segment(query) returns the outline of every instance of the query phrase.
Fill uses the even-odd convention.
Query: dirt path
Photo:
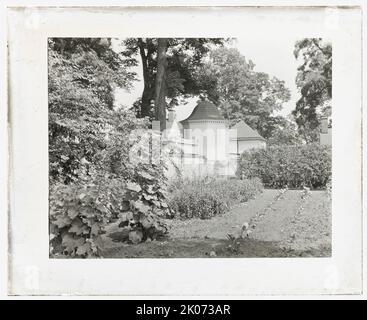
[[[312,191],[303,196],[304,192],[297,190],[288,190],[280,195],[280,190],[265,190],[257,198],[234,208],[226,214],[206,220],[198,219],[182,220],[176,219],[167,221],[169,229],[169,237],[164,241],[157,241],[135,245],[122,244],[118,239],[119,229],[117,224],[108,227],[108,232],[104,237],[106,250],[104,256],[114,258],[147,257],[258,257],[311,256],[331,256],[331,202],[324,191]],[[241,226],[246,222],[250,223],[252,233],[250,233],[248,238],[238,240],[235,249],[227,237],[228,233],[237,237],[241,234]]]

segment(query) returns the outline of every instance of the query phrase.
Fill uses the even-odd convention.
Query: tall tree
[[[270,137],[268,138],[267,143],[269,145],[291,145],[302,144],[303,142],[298,132],[296,123],[293,121],[291,114],[287,118],[283,117],[277,117],[277,121],[273,124],[272,133]]]
[[[167,39],[163,38],[158,38],[157,63],[158,64],[155,85],[155,118],[160,121],[160,128],[163,132],[166,128],[166,100],[165,102],[166,94],[166,80],[167,58]]]
[[[299,89],[302,97],[297,101],[295,110],[293,111],[299,131],[307,142],[311,142],[318,139],[318,130],[320,123],[320,117],[323,115],[331,116],[332,84],[332,48],[331,44],[319,38],[307,38],[297,42],[296,43],[294,52],[295,58],[301,61],[296,78],[296,84]]]
[[[167,101],[167,107],[177,105],[179,101],[193,95],[197,95],[203,92],[202,82],[196,77],[199,69],[203,64],[204,58],[213,46],[219,46],[230,40],[219,38],[168,38],[163,41],[166,47],[165,77],[165,97]],[[134,105],[138,115],[142,117],[148,116],[153,118],[156,113],[152,109],[152,101],[155,101],[156,95],[156,77],[158,73],[158,48],[163,39],[155,38],[129,38],[122,42],[124,49],[121,53],[128,57],[135,57],[140,55],[143,72],[144,87],[141,99]]]
[[[78,171],[82,163],[93,163],[100,150],[105,147],[106,131],[114,117],[114,87],[129,88],[136,75],[129,71],[129,66],[134,62],[118,54],[112,48],[110,39],[102,38],[50,38],[48,45],[48,54],[49,72],[48,76],[49,104],[49,143],[50,177],[63,179],[65,183],[78,176]]]
[[[199,76],[200,80],[203,82],[202,86],[206,88],[204,96],[214,102],[220,109],[224,117],[230,120],[231,124],[243,120],[253,128],[259,131],[260,134],[266,138],[270,137],[274,128],[280,117],[273,116],[273,113],[282,109],[282,104],[290,99],[290,92],[285,86],[284,82],[263,72],[256,72],[254,69],[255,65],[251,60],[247,61],[245,57],[235,48],[223,48],[214,49],[210,54],[210,58],[203,67]]]

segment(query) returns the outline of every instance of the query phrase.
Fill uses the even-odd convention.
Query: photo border
[[[93,294],[100,295],[98,294],[103,293],[103,290],[95,292],[95,291],[95,287],[91,288],[89,287],[87,286],[90,286],[89,284],[87,285],[85,283],[87,280],[84,279],[84,288],[81,285],[81,291],[68,289],[63,291],[59,291],[57,290],[54,292],[48,288],[42,287],[41,289],[40,287],[36,288],[29,288],[27,289],[24,285],[31,280],[26,280],[28,276],[28,279],[32,278],[32,273],[36,269],[27,269],[27,264],[24,265],[24,261],[22,261],[22,259],[21,254],[17,253],[17,249],[12,253],[16,255],[15,256],[13,260],[13,262],[11,266],[12,276],[12,281],[11,292],[9,293],[16,294],[63,294],[67,293],[68,294],[88,294],[89,290],[92,289],[94,292]],[[24,198],[28,200],[29,200],[27,196],[25,194],[26,191],[19,189],[22,191],[18,191],[19,181],[17,178],[22,179],[28,179],[29,181],[29,178],[25,178],[24,175],[19,176],[16,172],[17,168],[25,164],[22,164],[23,161],[28,161],[31,159],[23,158],[19,157],[19,154],[17,154],[17,150],[20,150],[16,148],[20,146],[17,141],[21,141],[19,143],[21,144],[23,140],[22,137],[22,133],[18,130],[29,130],[28,126],[23,126],[22,125],[13,127],[12,128],[13,139],[15,136],[15,140],[13,140],[12,141],[12,151],[13,149],[12,157],[14,157],[15,156],[18,160],[18,162],[13,162],[14,167],[11,168],[16,170],[12,172],[12,173],[11,181],[16,183],[13,184],[12,196],[10,204],[11,204],[11,215],[12,220],[14,218],[13,223],[13,227],[16,222],[17,227],[12,229],[10,234],[11,234],[16,237],[18,236],[14,234],[19,234],[20,232],[25,230],[20,227],[20,230],[17,230],[18,226],[20,226],[17,221],[16,219],[19,219],[19,216],[15,215],[17,217],[13,217],[14,212],[19,212],[17,208],[17,206],[19,203],[19,198],[21,203],[23,199]],[[236,290],[232,291],[226,291],[226,288],[220,288],[223,290],[218,290],[213,294],[219,294],[224,291],[225,292],[227,292],[227,294],[236,294],[236,292],[240,294],[289,294],[313,294],[318,293],[316,294],[322,293],[326,294],[333,293],[339,293],[337,294],[344,293],[348,293],[357,294],[361,292],[361,283],[353,283],[350,287],[346,288],[346,292],[342,290],[340,293],[339,291],[334,289],[325,290],[317,291],[319,290],[315,290],[307,291],[309,290],[303,291],[301,287],[300,290],[297,289],[297,293],[293,290],[287,291],[289,288],[284,292],[284,288],[282,291],[282,289],[277,292],[276,291],[278,290],[272,291],[273,290],[268,291],[258,292],[258,288],[253,287],[250,291],[248,291],[244,292],[240,290],[244,288],[242,287],[237,287],[237,289]],[[342,81],[339,81],[339,86],[341,85],[346,87],[352,92],[354,92],[354,97],[358,95],[353,91],[359,90],[360,92],[362,89],[361,85],[359,89],[358,90],[355,86],[353,89],[353,82],[348,84],[345,80],[347,74],[347,76],[351,76],[348,72],[349,71],[344,69],[347,67],[351,67],[351,63],[354,71],[352,76],[355,77],[356,76],[355,72],[359,69],[357,64],[360,62],[360,59],[356,59],[358,60],[353,62],[342,59],[343,57],[338,61],[340,61],[344,63],[340,66],[339,64],[338,66],[336,74],[339,74],[339,76],[344,75],[343,79],[337,79]],[[357,152],[355,153],[357,154],[353,153],[352,155],[353,156],[348,159],[343,159],[348,157],[348,153],[347,155],[344,153],[340,153],[340,149],[337,153],[336,149],[334,153],[335,140],[336,142],[337,140],[339,145],[340,144],[339,140],[345,143],[342,136],[343,132],[337,132],[335,133],[333,129],[333,142],[334,140],[333,149],[333,166],[335,170],[334,164],[334,160],[336,159],[340,159],[340,157],[348,163],[348,160],[351,160],[352,160],[355,165],[355,159],[359,159],[358,154],[359,156],[360,150],[358,150],[360,147],[360,143],[356,143],[356,145],[352,152]],[[18,123],[20,115],[19,111],[25,109],[19,109],[20,107],[20,103],[24,103],[25,102],[24,98],[19,101],[19,97],[18,100],[14,99],[10,99],[11,104],[11,119],[17,123],[18,125],[20,124],[24,124],[25,123],[21,121],[19,122]],[[345,114],[342,120],[345,122],[346,120],[348,123],[347,128],[351,129],[352,134],[351,132],[352,137],[356,137],[358,133],[359,129],[359,125],[358,125],[362,120],[361,115],[357,116],[357,118],[349,119],[348,118]],[[10,70],[10,91],[11,95],[10,98],[17,92],[19,86],[18,84],[18,88],[12,81],[12,74],[16,75],[19,79],[18,72],[24,72],[22,68],[18,69],[15,69],[16,73],[14,74],[14,61],[13,59],[13,63],[11,59],[9,68]],[[63,267],[69,268],[70,266],[77,267],[84,266],[84,265],[86,261],[84,260],[82,264],[77,263],[81,261],[70,260],[66,261],[64,260],[60,260],[54,263],[53,265],[52,262],[49,267],[57,267],[55,266],[61,264],[65,265]],[[183,283],[181,283],[181,285],[182,286],[187,290],[185,294],[211,294],[214,292],[209,290],[207,291],[204,289],[193,286],[189,288],[185,287]],[[333,172],[333,216],[335,211],[335,210],[339,210],[334,205],[334,199],[339,199],[338,196],[339,195],[343,194],[340,189],[340,185],[336,183],[334,177],[335,177]],[[39,118],[39,120],[42,119],[41,121],[44,121],[44,116],[42,109],[38,106],[35,110],[35,106],[29,110],[28,111],[27,109],[25,113],[29,120],[31,116],[33,119],[36,114],[37,116],[37,111],[40,115],[42,112],[42,118]],[[361,258],[357,257],[356,256],[356,255],[360,255],[362,251],[361,242],[360,244],[356,244],[356,246],[351,246],[353,247],[352,252],[353,259],[352,259],[345,262],[351,261],[360,260],[361,264],[362,262]],[[42,169],[37,167],[38,171],[34,174],[37,178],[41,176],[43,180],[41,181],[44,181],[45,177],[44,172],[40,170]],[[38,75],[34,74],[33,75],[25,73],[26,77],[22,79],[26,79],[31,80],[29,79],[35,76],[37,77],[43,76],[42,81],[44,84],[44,73],[42,73],[42,75]],[[166,285],[168,293],[174,294],[177,290],[171,288],[168,282]],[[92,264],[97,263],[95,264],[100,265],[103,260],[104,262],[113,260],[115,259],[108,259],[102,260],[104,259],[100,260],[93,260]],[[34,48],[30,47],[30,49],[36,52],[31,52],[36,55],[40,53],[39,51],[42,46],[40,47]],[[353,228],[347,230],[355,230],[355,229],[360,221],[361,220],[357,219],[359,221],[354,221],[355,219],[353,218]],[[338,126],[338,119],[335,123],[334,118],[334,109],[333,111],[333,124],[336,128],[340,127],[340,121]],[[352,272],[360,273],[361,275],[361,270],[362,270],[361,266],[354,266],[356,269]],[[32,164],[39,167],[40,163],[44,164],[44,158],[43,160],[39,159],[40,161],[36,161]],[[349,180],[352,184],[347,184],[350,185],[353,189],[354,183],[357,185],[360,183],[355,181],[355,178]],[[20,60],[16,60],[19,61],[15,64],[20,67],[20,65],[25,62],[21,60],[25,57],[20,56]],[[339,54],[336,54],[335,59],[333,61],[333,77],[335,77],[334,67],[336,64],[335,60],[339,60],[336,57]],[[266,259],[270,259],[275,262],[273,263],[275,264],[277,258],[250,258],[253,259],[261,259],[259,260]],[[334,242],[340,239],[335,239],[334,227],[333,229],[333,250],[334,248]],[[38,144],[39,142],[37,141],[42,141],[44,144],[44,140],[42,139],[42,135],[41,135],[36,136],[42,140],[35,140]],[[52,278],[53,276],[55,280],[58,275],[59,274],[51,272]],[[293,261],[292,263],[294,268],[299,267],[298,263],[297,263]],[[340,240],[344,240],[346,243],[350,242],[350,238],[348,239],[347,237]],[[333,39],[333,54],[335,54],[335,46],[334,48],[335,39]],[[139,266],[135,265],[134,268],[137,268],[137,270],[144,270]],[[41,282],[43,286],[45,284],[44,283],[52,280],[42,280]],[[362,239],[362,235],[361,233],[358,237],[352,236],[352,238],[358,238]],[[204,259],[207,261],[211,263],[213,263],[213,259]],[[78,282],[78,279],[74,279],[74,283],[78,283],[80,284],[80,278]],[[42,148],[39,147],[41,146],[35,146],[37,147],[36,149],[42,152]],[[28,240],[31,235],[28,231],[26,238]],[[349,226],[350,225],[350,221],[346,221],[345,220],[346,224],[345,226]],[[46,239],[43,235],[42,239],[47,241],[47,248],[48,246],[48,239]],[[10,40],[11,41],[12,40],[11,36],[12,34],[10,29],[9,35],[10,35],[9,41]],[[358,208],[359,206],[357,205],[353,208],[359,212]],[[142,294],[145,292],[143,291],[139,291],[141,292],[137,292],[134,294]],[[345,244],[341,247],[345,248],[342,250],[349,250],[347,249]],[[162,294],[162,292],[154,292],[151,294]],[[359,100],[359,103],[361,103],[360,99],[360,95],[359,94],[357,99],[355,100]],[[189,259],[191,260],[198,261],[199,265],[200,264],[198,260],[202,260],[200,259]],[[227,270],[231,270],[231,266],[226,266]],[[132,294],[125,290],[123,294]],[[327,271],[323,270],[327,273],[329,272],[329,274],[333,272],[332,270]],[[39,131],[43,130],[45,129],[41,125]],[[91,281],[91,286],[92,284],[93,286],[93,279],[90,279],[87,281]],[[111,290],[112,294],[120,294],[122,293],[116,292],[112,292]],[[348,48],[340,49],[341,47],[337,50],[348,50]],[[27,94],[32,96],[32,92],[27,92]],[[361,185],[359,194],[361,197],[361,191],[362,193]],[[11,53],[11,42],[9,42],[10,51]],[[168,265],[172,264],[171,263],[166,261],[165,263]],[[38,63],[42,64],[42,60],[40,60],[36,63]],[[42,101],[44,101],[44,91],[42,97]],[[28,253],[25,257],[31,258]],[[333,95],[333,105],[334,103],[335,95],[334,97]],[[48,229],[48,218],[46,222]],[[267,266],[268,268],[272,268],[273,266],[269,265],[271,266]],[[39,83],[37,82],[31,81],[33,82],[28,82],[31,83]],[[352,111],[355,117],[355,110]],[[33,101],[38,102],[38,98]],[[337,165],[339,167],[339,171],[342,166]],[[87,260],[88,264],[92,260]],[[115,261],[117,265],[118,263],[119,265],[119,261]],[[59,269],[58,270],[59,273],[63,268]],[[307,286],[307,282],[302,284]],[[263,261],[266,266],[268,264],[264,261]],[[23,91],[21,96],[25,95]],[[25,104],[29,106],[29,102],[28,101],[28,105],[27,102]],[[357,113],[360,113],[360,110],[357,110]],[[43,131],[39,134],[44,134],[44,131]],[[357,164],[356,170],[359,171],[358,168],[357,170],[358,166]],[[296,258],[304,260],[305,258]],[[215,268],[218,268],[218,265],[216,264]],[[39,277],[44,275],[38,274],[38,275]],[[85,287],[85,285],[89,288],[87,290]],[[177,260],[175,259],[166,259],[169,260]],[[42,59],[44,59],[44,55],[42,55]],[[342,96],[340,99],[344,101]],[[337,192],[336,197],[334,197],[335,196],[335,192]],[[205,273],[201,275],[205,277]],[[19,140],[16,140],[19,135]],[[236,274],[233,269],[232,273],[233,271],[234,273],[232,274]],[[358,54],[357,55],[361,53],[361,49]],[[359,142],[359,140],[357,137],[357,142]],[[16,205],[15,200],[17,200],[17,204]],[[286,258],[288,260],[293,258]],[[352,282],[357,280],[353,279]],[[28,38],[26,42],[29,42]],[[47,49],[46,51],[46,57],[47,55]],[[44,72],[44,68],[42,68],[43,72]],[[339,131],[337,128],[335,131]],[[345,181],[345,178],[341,180]],[[336,187],[337,191],[334,191]],[[28,216],[27,219],[31,219]],[[282,261],[285,258],[281,258]],[[33,266],[28,264],[28,268],[29,266]],[[224,264],[220,264],[221,267]],[[214,268],[211,265],[210,268]],[[178,276],[177,278],[176,276],[177,280],[179,280]],[[100,283],[100,281],[98,285],[102,285]],[[143,259],[138,259],[140,260],[139,261],[143,260]],[[215,259],[218,260],[223,260],[221,259]],[[335,90],[335,85],[334,87],[334,92]],[[351,121],[351,123],[350,123],[347,121]],[[48,175],[47,177],[47,182],[48,180]],[[48,202],[47,204],[47,209],[48,207]],[[144,259],[144,260],[150,260],[148,259]],[[21,115],[24,117],[24,114]],[[47,137],[47,133],[46,131],[46,135]],[[351,154],[349,154],[349,156],[351,156]],[[21,158],[21,162],[19,162],[20,160]],[[48,174],[48,170],[47,168],[47,172]],[[347,191],[349,190],[345,190],[343,191]],[[47,212],[48,214],[48,210],[46,210]],[[24,251],[20,251],[18,252],[22,252]],[[316,258],[316,259],[320,259],[320,258]],[[61,266],[57,266],[58,268]],[[358,77],[354,78],[357,79]],[[19,31],[19,29],[16,30]],[[10,57],[12,57],[11,54]],[[24,140],[27,141],[27,139]],[[345,149],[342,150],[345,151]],[[348,194],[348,193],[349,192],[345,193]],[[37,230],[37,229],[38,228],[34,229]],[[341,235],[337,236],[340,237],[340,236]],[[307,258],[307,259],[311,259],[309,258]],[[321,258],[321,259],[325,259],[323,258]],[[290,274],[287,275],[290,276]],[[180,284],[177,284],[179,286]],[[7,20],[10,21],[12,20]],[[56,35],[51,35],[54,36]],[[47,76],[46,79],[47,81]],[[334,80],[333,83],[334,85]],[[47,91],[46,94],[47,96]],[[353,98],[352,101],[353,103]],[[46,112],[47,114],[47,109]],[[13,121],[12,124],[14,123]],[[344,128],[345,130],[345,125]],[[23,250],[25,249],[24,247]],[[238,259],[237,257],[236,260]],[[237,279],[232,279],[235,280]],[[350,284],[352,283],[347,283]]]

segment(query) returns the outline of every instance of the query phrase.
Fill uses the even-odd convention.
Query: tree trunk
[[[155,84],[155,118],[160,121],[160,130],[162,131],[166,129],[166,100],[165,102],[166,94],[166,80],[167,58],[166,52],[167,50],[167,38],[158,38],[157,65],[157,72]]]
[[[154,82],[153,75],[150,73],[148,64],[151,58],[150,54],[149,49],[145,53],[145,47],[147,46],[141,38],[138,38],[138,42],[139,50],[142,62],[143,73],[144,87],[141,102],[141,108],[139,116],[142,117],[151,116],[151,102],[154,98],[154,88],[153,84]]]
[[[140,116],[143,117],[151,117],[152,114],[151,109],[151,102],[154,98],[154,92],[153,88],[150,88],[150,86],[146,84],[144,84],[144,88],[141,101],[141,105]],[[146,83],[148,82],[143,81]]]

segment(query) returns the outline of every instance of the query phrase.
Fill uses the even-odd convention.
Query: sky
[[[276,37],[268,37],[261,39],[257,37],[238,38],[231,46],[237,48],[241,54],[245,56],[247,61],[252,60],[255,65],[255,71],[264,72],[281,80],[285,81],[285,85],[290,91],[291,97],[288,102],[283,104],[283,108],[278,114],[286,116],[295,108],[295,104],[300,95],[295,84],[295,80],[297,72],[297,68],[300,62],[296,60],[293,54],[294,46],[296,39],[291,39],[278,36]],[[141,96],[143,89],[142,72],[142,68],[140,64],[135,69],[141,81],[135,82],[132,90],[129,92],[123,89],[116,90],[116,103],[129,107]],[[179,121],[189,116],[197,101],[197,98],[193,98],[185,105],[176,108],[177,120]]]

